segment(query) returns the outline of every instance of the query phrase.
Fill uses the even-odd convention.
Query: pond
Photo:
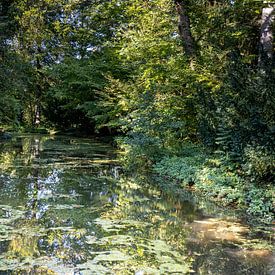
[[[135,180],[124,175],[117,159],[116,151],[109,145],[83,138],[75,138],[62,136],[22,135],[15,138],[11,141],[0,144],[1,151],[0,168],[0,274],[182,274],[275,274],[274,265],[274,253],[272,253],[272,235],[255,233],[239,219],[237,213],[224,211],[210,203],[194,199],[187,193],[186,197],[174,197],[162,192],[148,180]]]

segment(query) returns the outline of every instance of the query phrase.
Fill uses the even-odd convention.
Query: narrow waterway
[[[108,145],[87,139],[60,136],[22,135],[0,145],[0,274],[177,274],[260,274],[275,274],[272,235],[255,233],[233,213],[226,213],[210,203],[198,203],[188,195],[184,198],[169,196],[150,184],[125,177],[118,163],[115,150]]]

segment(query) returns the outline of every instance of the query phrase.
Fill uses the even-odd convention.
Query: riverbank
[[[253,176],[247,172],[245,164],[241,165],[225,160],[223,155],[215,153],[199,145],[186,142],[176,153],[175,151],[149,152],[156,158],[154,159],[142,150],[127,146],[120,144],[118,146],[125,150],[121,161],[127,169],[141,172],[145,169],[156,175],[158,179],[158,184],[160,188],[172,192],[176,189],[188,190],[221,206],[240,210],[248,216],[251,221],[258,223],[270,225],[274,222],[275,196],[275,187],[270,183],[257,182]],[[95,137],[79,131],[56,132],[48,130],[44,128],[31,130],[37,134],[61,134],[67,136],[83,137],[90,138],[114,145],[113,137],[109,136],[105,137],[99,136]],[[24,128],[21,132],[26,132]],[[11,135],[16,135],[14,131]]]
[[[175,154],[168,153],[162,154],[153,162],[149,160],[145,154],[140,154],[139,156],[128,148],[124,157],[124,163],[131,169],[138,169],[137,166],[148,169],[159,178],[158,184],[161,188],[172,192],[176,189],[187,189],[200,196],[206,198],[219,205],[236,209],[246,213],[250,220],[254,222],[269,225],[274,223],[275,195],[275,187],[270,183],[264,183],[258,182],[246,171],[246,167],[225,160],[223,155],[214,153],[198,145],[187,143]]]

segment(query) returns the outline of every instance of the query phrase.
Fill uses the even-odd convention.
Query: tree
[[[178,24],[179,34],[183,43],[185,52],[188,57],[191,58],[194,56],[195,52],[194,45],[194,41],[191,33],[190,20],[187,10],[188,6],[188,1],[180,0],[175,0],[175,3],[179,18]]]
[[[12,10],[14,1],[7,1],[3,0],[0,4],[0,94],[1,92],[0,101],[0,125],[3,126],[3,124],[13,124],[17,121],[20,110],[19,101],[18,103],[17,97],[24,88],[23,79],[24,71],[21,71],[25,66],[24,62],[20,59],[16,52],[12,50],[11,44],[14,34],[16,30],[16,25],[13,18],[12,14]]]
[[[274,52],[273,47],[273,35],[272,26],[274,21],[275,1],[274,3],[270,3],[268,7],[266,7],[262,8],[261,28],[260,33],[260,51],[259,62],[261,67],[265,67],[265,66],[269,67],[271,66],[267,64],[272,64],[274,59],[273,52]]]

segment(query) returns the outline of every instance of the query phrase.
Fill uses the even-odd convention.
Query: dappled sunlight
[[[198,240],[203,242],[206,241],[213,241],[217,240],[217,241],[240,242],[245,242],[245,235],[249,232],[249,228],[241,223],[236,221],[223,220],[218,218],[207,218],[202,220],[196,220],[190,224],[193,233],[195,233]]]
[[[263,262],[263,263],[267,264],[271,262],[273,262],[275,265],[275,256],[273,252],[269,249],[255,249],[251,248],[253,249],[234,249],[236,250],[231,249],[227,249],[226,252],[231,255],[235,257],[242,258],[242,260],[255,261]]]
[[[168,274],[172,272],[179,274],[197,273],[211,270],[215,273],[218,269],[212,263],[219,260],[220,252],[229,264],[219,264],[219,274],[226,273],[228,269],[235,265],[237,272],[247,266],[253,271],[263,270],[263,263],[268,267],[272,262],[272,255],[262,239],[250,240],[249,235],[250,229],[233,216],[227,216],[226,212],[216,217],[217,208],[204,202],[196,202],[190,194],[174,197],[172,193],[165,193],[149,184],[150,178],[135,180],[125,176],[116,160],[114,150],[104,144],[89,142],[85,139],[76,139],[60,137],[52,138],[41,138],[25,136],[14,141],[18,150],[15,155],[12,144],[6,146],[1,163],[7,163],[2,169],[0,198],[2,202],[0,206],[0,272],[28,272],[48,274],[72,274],[79,272],[86,274],[113,274]],[[253,257],[258,259],[251,263]],[[11,157],[7,157],[11,151]]]

